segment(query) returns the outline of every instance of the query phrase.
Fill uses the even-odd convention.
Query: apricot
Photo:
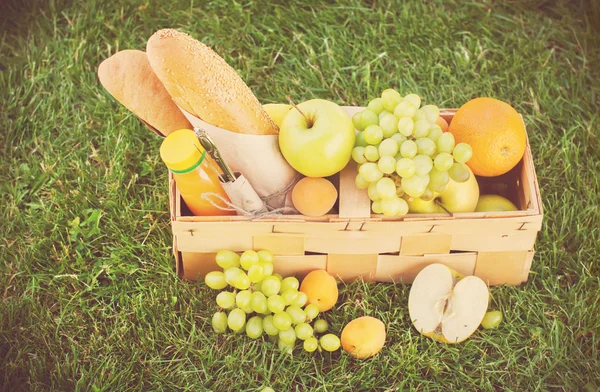
[[[322,216],[332,209],[338,197],[338,192],[334,185],[327,179],[318,177],[304,177],[295,185],[292,191],[292,201],[295,208],[303,215],[314,217]]]
[[[443,132],[447,132],[449,126],[447,122],[443,117],[439,116],[435,123],[436,124],[441,128]]]
[[[305,276],[300,286],[299,291],[305,293],[308,299],[306,304],[314,304],[318,306],[321,313],[332,308],[336,304],[338,297],[338,289],[337,282],[334,277],[325,270],[313,270]]]
[[[343,349],[355,358],[364,359],[375,355],[383,348],[386,338],[386,329],[384,323],[378,319],[368,316],[364,316],[355,319],[348,323],[341,332],[341,342]]]

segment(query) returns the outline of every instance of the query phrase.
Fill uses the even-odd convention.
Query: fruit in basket
[[[327,179],[318,177],[314,178],[310,177],[304,177],[292,188],[292,202],[295,208],[303,215],[314,217],[322,216],[332,209],[338,197],[338,192],[334,185]]]
[[[449,127],[448,123],[444,118],[440,116],[438,118],[435,123],[441,128],[442,132],[447,132]]]
[[[427,266],[420,271],[413,282],[410,290],[408,303],[409,315],[415,329],[423,335],[445,343],[460,343],[472,335],[480,325],[487,311],[489,300],[489,289],[482,279],[476,276],[463,276],[444,264],[436,263]]]
[[[366,108],[353,116],[353,124],[359,132],[351,155],[353,160],[360,165],[355,184],[360,189],[367,189],[372,203],[371,208],[374,213],[392,217],[405,215],[409,212],[432,212],[429,203],[448,189],[450,179],[460,183],[467,182],[472,175],[465,163],[469,161],[473,153],[471,146],[466,143],[456,144],[453,134],[444,131],[447,126],[446,121],[442,118],[438,107],[430,104],[422,105],[421,98],[416,94],[409,94],[403,97],[394,89],[385,89],[381,96],[371,100]],[[381,102],[385,110],[380,113],[378,121],[371,121]],[[405,200],[415,201],[415,207],[411,210]],[[369,124],[365,123],[365,118],[369,118]],[[397,129],[391,129],[392,123]]]
[[[266,112],[276,125],[280,128],[282,123],[285,116],[292,108],[292,106],[288,104],[273,103],[271,104],[264,104],[263,107]]]
[[[338,297],[338,290],[337,283],[334,277],[324,270],[313,270],[304,277],[300,286],[300,291],[305,293],[308,298],[307,304],[316,304],[319,308],[319,312],[324,312],[332,308],[336,304]]]
[[[480,196],[476,207],[474,212],[482,212],[505,211],[519,211],[515,204],[506,198],[502,196],[493,194],[486,194]]]
[[[465,142],[473,147],[473,157],[469,160],[468,165],[476,175],[490,177],[501,175],[509,171],[517,165],[524,155],[527,141],[525,126],[519,114],[511,105],[498,99],[486,97],[479,97],[471,100],[462,105],[455,114],[448,128],[448,132],[453,134],[457,143]]]
[[[284,117],[279,134],[279,146],[284,157],[291,166],[306,177],[327,177],[339,172],[347,165],[350,160],[356,137],[352,120],[340,106],[333,102],[321,99],[312,99],[299,104]]]
[[[378,353],[384,346],[386,337],[386,331],[384,323],[380,320],[370,316],[363,316],[350,321],[343,329],[341,333],[341,343],[344,350],[356,358],[362,359],[371,357]]]
[[[445,190],[441,192],[433,192],[433,197],[429,200],[425,200],[421,197],[412,197],[405,195],[404,197],[408,204],[409,212],[420,213],[445,213],[444,208],[453,213],[468,212],[474,212],[479,199],[479,186],[476,178],[467,166],[466,168],[469,174],[467,181],[460,183],[449,177]],[[437,171],[432,172],[437,175]]]

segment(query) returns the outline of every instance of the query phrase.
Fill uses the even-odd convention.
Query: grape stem
[[[435,199],[435,203],[439,205],[449,216],[453,217],[453,213],[446,208],[439,200],[440,199]]]
[[[291,99],[289,96],[286,96],[286,98],[291,105],[304,117],[307,122],[308,127],[311,128],[313,124],[311,120],[305,115]]]

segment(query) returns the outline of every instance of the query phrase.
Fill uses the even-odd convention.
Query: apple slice
[[[423,335],[445,343],[460,343],[472,335],[482,322],[488,308],[489,296],[489,288],[478,276],[464,276],[443,264],[436,263],[427,266],[420,271],[413,282],[409,296],[409,314],[415,328]]]

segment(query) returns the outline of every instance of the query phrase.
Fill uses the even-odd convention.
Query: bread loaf
[[[221,57],[210,48],[187,34],[173,29],[163,29],[154,33],[147,42],[146,51],[151,65],[155,73],[172,97],[176,104],[191,114],[210,124],[236,133],[262,135],[277,134],[279,130],[250,89],[233,68]]]
[[[137,50],[123,50],[104,60],[98,67],[98,76],[101,83],[104,87],[113,97],[146,123],[157,130],[165,136],[179,129],[192,129],[191,124],[177,106],[151,67],[145,52]]]

